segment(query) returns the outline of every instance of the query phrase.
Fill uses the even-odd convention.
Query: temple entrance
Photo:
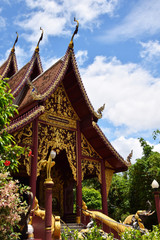
[[[75,185],[75,181],[73,177],[71,169],[66,155],[66,152],[67,151],[63,150],[56,156],[55,161],[55,165],[52,169],[51,175],[54,183],[52,195],[52,211],[54,215],[59,215],[65,221],[70,221],[70,218],[73,218],[73,206],[74,198],[73,189]],[[45,190],[44,183],[46,176],[46,168],[42,169],[39,176],[38,175],[37,184],[37,196],[39,200],[40,206],[45,207]]]

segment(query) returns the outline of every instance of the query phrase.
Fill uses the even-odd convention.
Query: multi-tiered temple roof
[[[15,102],[18,106],[19,114],[15,116],[8,128],[8,132],[14,132],[31,122],[45,111],[45,102],[57,89],[62,83],[73,108],[79,118],[81,131],[91,145],[103,159],[107,159],[108,162],[114,170],[115,172],[119,172],[127,170],[128,164],[117,152],[102,132],[97,123],[98,119],[102,117],[102,114],[95,111],[88,97],[83,85],[77,65],[73,47],[72,44],[70,44],[63,58],[62,58],[44,72],[43,71],[39,51],[39,42],[30,61],[18,71],[17,70],[16,57],[13,48],[7,60],[0,68],[0,73],[2,77],[10,77],[8,82],[11,88],[11,92],[15,98]]]

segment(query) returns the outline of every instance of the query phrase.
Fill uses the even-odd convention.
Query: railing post
[[[52,240],[51,226],[52,224],[52,189],[53,185],[54,185],[52,181],[49,182],[45,181],[45,183],[44,183],[46,188],[45,199],[45,240]]]
[[[82,199],[82,180],[81,163],[81,138],[80,125],[78,121],[77,124],[77,145],[76,143],[77,151],[77,178],[76,195],[77,211],[77,216],[76,220],[79,225],[81,221],[81,215]]]

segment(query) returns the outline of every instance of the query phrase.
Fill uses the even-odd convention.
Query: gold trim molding
[[[102,159],[101,157],[94,149],[84,136],[85,135],[81,134],[81,143],[82,155],[85,156],[86,156],[98,159]]]
[[[89,175],[93,175],[95,174],[98,178],[99,182],[102,183],[101,178],[101,162],[97,160],[86,159],[82,159],[81,168],[82,166],[82,180],[84,179],[84,175],[86,174]]]
[[[50,146],[55,150],[57,154],[62,150],[65,150],[72,172],[75,181],[76,179],[76,132],[74,131],[63,129],[53,126],[44,124],[39,122],[38,126],[39,128],[39,134],[38,161],[45,159],[48,153],[48,150]],[[37,168],[37,177],[40,173],[41,168]]]
[[[74,128],[76,129],[76,121],[79,120],[79,119],[76,113],[73,108],[69,99],[64,88],[63,84],[61,84],[57,89],[51,96],[50,98],[45,101],[45,113],[42,115],[41,115],[39,119],[48,123],[51,124],[61,127],[65,127]]]
[[[32,145],[32,137],[33,133],[32,128],[32,123],[31,123],[27,125],[21,129],[17,131],[12,134],[13,135],[15,139],[17,144],[19,145],[30,146]],[[23,162],[26,168],[27,174],[30,175],[31,163],[31,157],[28,156],[28,152],[26,152],[26,154],[19,157],[19,161],[22,157],[23,161]]]
[[[105,171],[106,185],[107,196],[108,196],[110,187],[111,185],[112,179],[114,172],[114,170],[112,169],[107,168],[111,166],[110,165],[106,160],[105,162]]]

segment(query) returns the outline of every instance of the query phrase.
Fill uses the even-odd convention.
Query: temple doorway
[[[74,195],[73,190],[75,186],[75,181],[67,158],[66,151],[62,150],[57,155],[55,159],[55,165],[52,169],[51,175],[54,183],[52,195],[52,211],[54,215],[59,215],[65,222],[69,222],[75,220],[75,215],[73,212]],[[40,174],[37,179],[37,194],[36,194],[39,200],[39,205],[44,208],[45,206],[45,190],[44,183],[46,176],[46,170],[45,168],[41,170]]]

